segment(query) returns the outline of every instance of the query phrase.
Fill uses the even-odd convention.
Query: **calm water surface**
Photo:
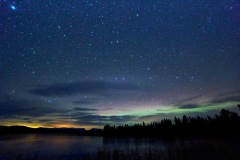
[[[14,135],[0,136],[0,159],[4,159],[10,157],[15,157],[19,155],[30,155],[37,154],[42,157],[46,156],[47,157],[62,155],[81,155],[82,153],[91,152],[100,148],[105,148],[112,149],[117,148],[123,150],[128,150],[137,148],[140,149],[147,147],[154,147],[163,148],[169,145],[172,145],[180,142],[176,140],[172,141],[165,141],[161,139],[157,138],[156,139],[152,138],[108,138],[88,136],[61,135],[47,134],[24,134],[22,135]]]

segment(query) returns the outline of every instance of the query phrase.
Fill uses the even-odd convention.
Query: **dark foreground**
[[[160,122],[153,122],[149,124],[141,123],[143,124],[137,124],[130,126],[126,124],[121,126],[113,126],[107,125],[102,129],[93,129],[89,131],[80,128],[76,129],[72,128],[39,128],[35,129],[22,126],[11,126],[13,127],[0,126],[0,135],[4,136],[8,135],[29,134],[49,134],[56,135],[61,134],[74,135],[78,135],[78,138],[86,136],[96,137],[103,137],[103,139],[119,137],[126,139],[129,137],[142,137],[143,139],[147,137],[169,139],[180,139],[191,138],[195,139],[197,143],[193,142],[189,143],[178,143],[174,145],[170,145],[163,147],[152,146],[143,148],[139,148],[139,144],[135,147],[124,150],[118,145],[108,148],[103,147],[99,149],[93,148],[88,152],[76,152],[80,154],[72,154],[59,152],[55,154],[50,150],[48,150],[52,156],[43,155],[37,153],[42,147],[35,146],[33,142],[37,141],[37,138],[32,142],[31,137],[29,141],[32,148],[36,148],[36,153],[29,151],[28,154],[24,154],[25,150],[23,147],[13,151],[14,155],[6,153],[6,144],[0,151],[10,157],[7,159],[26,160],[50,159],[61,160],[78,160],[76,159],[85,160],[156,160],[225,160],[240,160],[240,116],[236,113],[228,110],[222,109],[219,115],[215,115],[214,117],[188,117],[184,115],[182,119],[175,117],[174,123],[168,119],[164,119]],[[67,147],[72,150],[82,148],[86,149],[90,141],[86,140],[82,146],[74,142],[72,147],[67,145],[68,140],[65,138],[54,141],[54,136],[44,145],[48,146],[50,142],[59,149]],[[207,141],[208,138],[217,138],[216,142]],[[43,147],[44,139],[39,142]],[[206,141],[199,141],[202,137]],[[16,150],[21,154],[14,154]],[[15,145],[9,149],[16,148]],[[4,157],[0,155],[0,159]],[[103,145],[105,143],[104,139],[103,141]]]
[[[197,144],[181,144],[167,147],[164,149],[149,147],[140,150],[138,149],[132,149],[128,151],[119,150],[118,148],[112,149],[99,149],[90,153],[85,153],[77,155],[64,155],[64,154],[54,157],[48,157],[41,158],[37,153],[33,155],[19,155],[13,158],[17,160],[40,160],[44,159],[67,160],[240,160],[239,144],[219,144],[199,143]]]
[[[107,160],[105,159],[112,160],[238,160],[240,159],[240,155],[238,151],[239,150],[234,149],[229,146],[223,146],[204,144],[198,145],[200,144],[196,145],[180,145],[169,147],[163,150],[164,149],[151,148],[147,148],[143,150],[139,150],[135,149],[128,152],[124,152],[117,149],[111,151],[107,150],[99,150],[95,152],[91,155],[92,154],[87,154],[83,155],[82,159],[87,160]]]

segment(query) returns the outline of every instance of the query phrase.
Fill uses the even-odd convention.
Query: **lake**
[[[60,155],[80,155],[87,152],[90,153],[98,149],[104,148],[111,149],[117,148],[121,150],[142,149],[148,147],[164,148],[167,146],[182,143],[182,141],[178,140],[165,140],[158,138],[109,138],[89,136],[66,135],[46,134],[21,134],[19,135],[10,135],[0,136],[0,159],[8,159],[12,157],[23,156],[34,156],[36,153],[40,157],[53,159]],[[189,140],[190,143],[194,143],[194,140]],[[184,143],[187,141],[185,139]],[[196,141],[199,142],[199,140]]]
[[[124,150],[128,150],[137,148],[140,149],[147,147],[159,147],[163,148],[167,145],[177,143],[174,141],[165,141],[161,139],[157,138],[158,139],[150,138],[108,138],[89,136],[66,135],[44,134],[23,134],[21,135],[10,135],[0,136],[0,158],[3,159],[11,157],[15,157],[21,155],[30,155],[37,154],[42,157],[44,156],[48,157],[52,157],[60,155],[77,155],[88,152],[92,152],[100,148],[106,148],[111,149],[116,148]]]

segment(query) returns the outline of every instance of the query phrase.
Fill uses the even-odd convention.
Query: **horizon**
[[[171,119],[166,118],[161,120],[161,121],[153,121],[148,123],[142,122],[133,124],[129,124],[125,123],[126,124],[120,124],[118,125],[112,124],[112,126],[116,127],[122,127],[127,125],[128,126],[132,126],[139,125],[150,126],[153,124],[151,123],[156,123],[160,124],[162,123],[162,120],[169,120],[171,121],[171,125],[175,126],[176,124],[175,118],[176,120],[176,118],[180,120],[181,121],[183,121],[184,116],[187,117],[188,121],[188,123],[192,123],[189,119],[199,118],[203,118],[205,120],[209,121],[209,118],[214,119],[221,118],[221,112],[225,111],[225,114],[227,113],[228,115],[224,115],[231,119],[233,115],[232,113],[236,114],[236,116],[239,116],[238,113],[240,109],[240,104],[237,104],[237,107],[234,109],[238,108],[239,109],[235,112],[231,110],[221,109],[221,111],[219,113],[212,116],[206,115],[208,116],[203,117],[199,117],[199,115],[193,116],[184,115],[181,117],[175,117]],[[93,129],[97,129],[104,130],[105,127],[107,126],[111,126],[111,125],[107,124],[99,128],[87,128],[71,127],[65,126],[67,127],[50,127],[34,126],[34,127],[22,125],[0,125],[0,127],[26,127],[32,129],[67,129],[84,129],[85,131],[89,131]],[[232,120],[234,120],[233,118]],[[177,125],[179,125],[178,123]]]
[[[17,1],[0,1],[0,52],[0,126],[22,125],[30,127],[67,128],[102,128],[105,124],[113,125],[147,123],[164,119],[171,119],[185,115],[192,116],[203,116],[218,114],[221,109],[227,109],[238,113],[236,105],[240,103],[240,20],[240,2],[227,0],[222,2],[204,0],[194,3],[190,1],[160,1],[154,0],[150,2],[130,1],[114,1],[108,2],[85,0],[81,1],[75,0],[69,2],[52,0],[34,1],[29,0]]]

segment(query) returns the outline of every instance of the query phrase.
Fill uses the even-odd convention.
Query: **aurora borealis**
[[[197,1],[183,0],[151,0],[147,1],[131,0],[108,1],[76,0],[43,0],[39,1],[29,0],[16,1],[0,0],[0,125],[24,125],[32,127],[60,127],[101,128],[106,124],[116,124],[150,122],[185,114],[190,115],[213,115],[223,108],[234,109],[240,100],[240,2],[235,0],[212,1],[206,0]]]

